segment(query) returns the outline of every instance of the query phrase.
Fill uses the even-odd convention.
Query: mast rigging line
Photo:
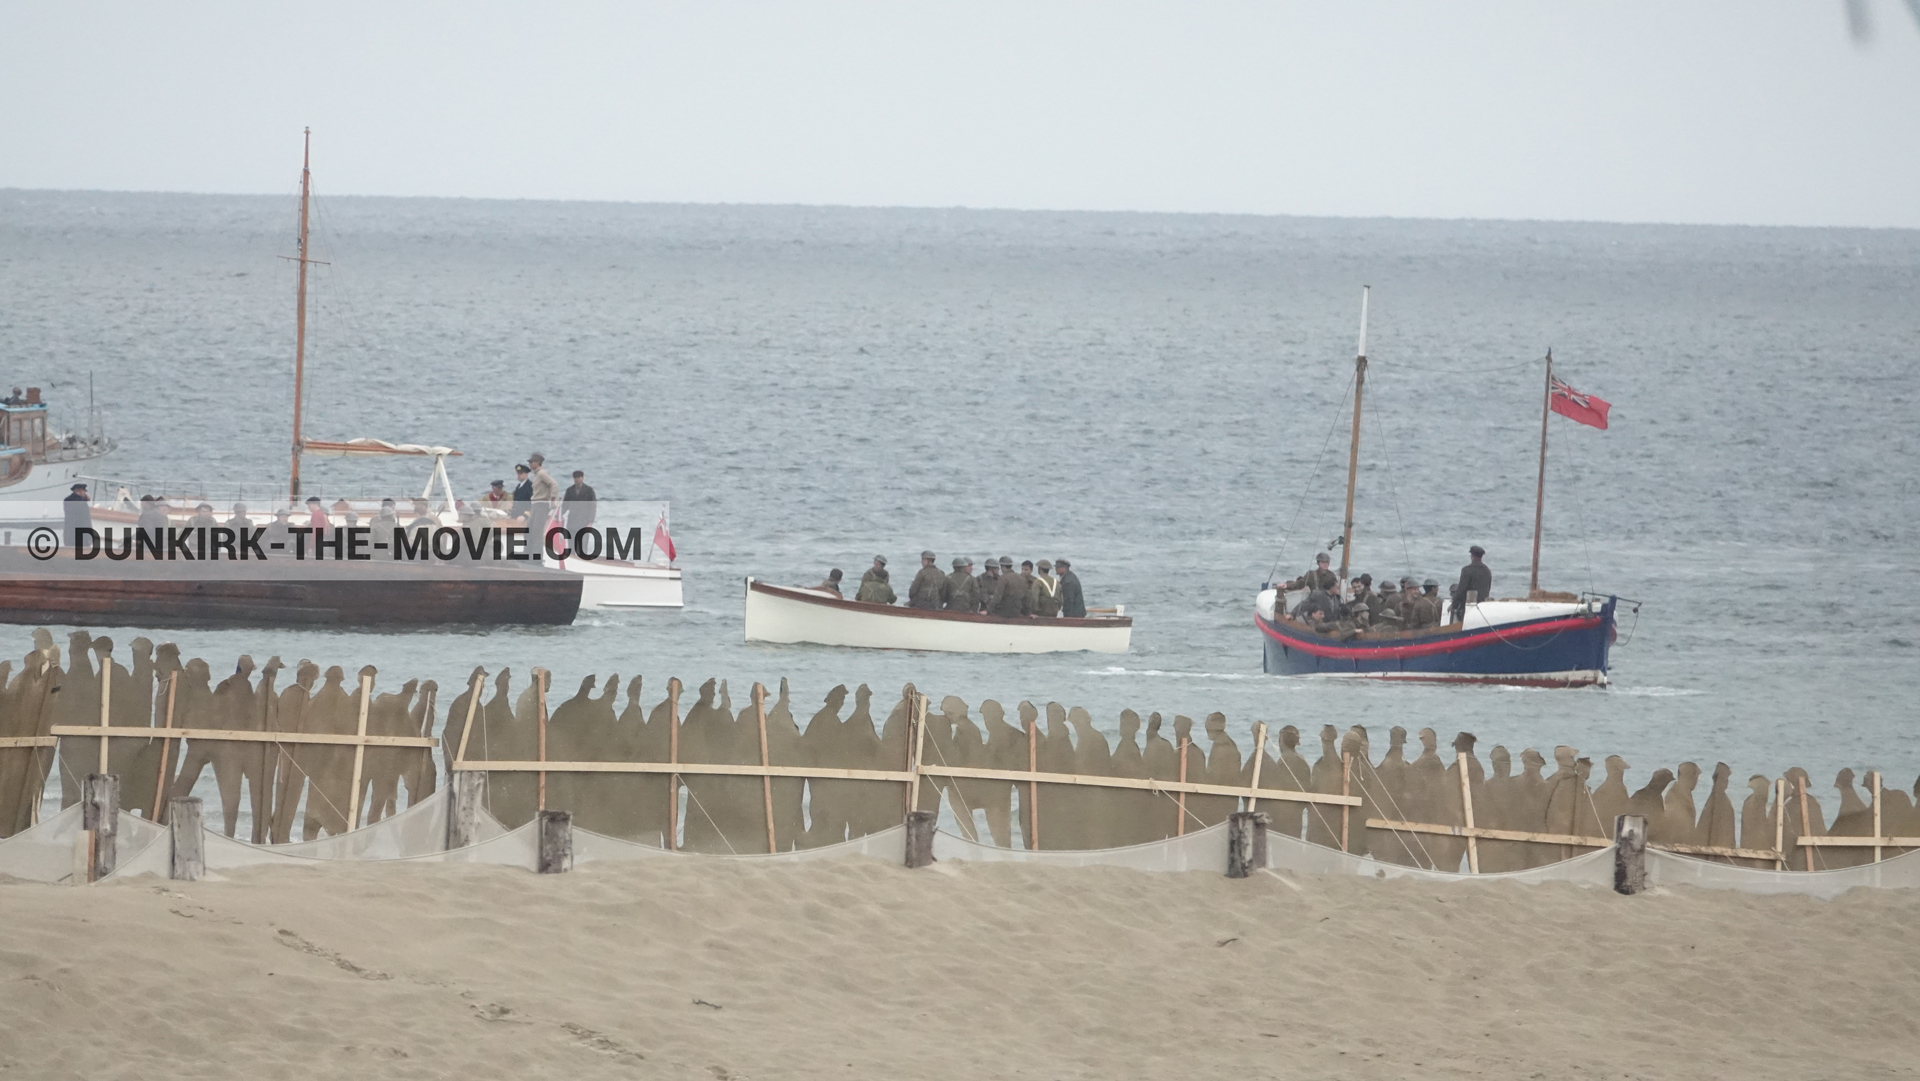
[[[1304,508],[1304,503],[1312,491],[1319,470],[1335,434],[1348,397],[1352,392],[1354,380],[1351,376],[1336,409],[1334,419],[1330,426],[1320,454],[1305,486],[1288,525],[1281,538],[1280,551],[1267,577],[1272,580],[1285,556],[1286,545],[1297,525],[1298,516]]]

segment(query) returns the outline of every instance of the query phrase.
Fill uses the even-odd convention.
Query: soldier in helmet
[[[872,567],[864,574],[855,597],[857,601],[890,605],[896,601],[897,597],[890,585],[886,567],[887,561],[883,555],[876,555]]]
[[[1381,583],[1376,599],[1379,603],[1372,613],[1373,625],[1378,629],[1400,629],[1403,625],[1399,590],[1395,583],[1389,579]]]
[[[1015,571],[1011,557],[1003,556],[999,560],[999,576],[992,595],[989,599],[989,614],[1004,618],[1015,618],[1028,616],[1032,612],[1031,584]]]
[[[1282,588],[1288,591],[1304,589],[1325,592],[1331,595],[1337,592],[1339,585],[1338,575],[1330,569],[1330,556],[1324,551],[1315,556],[1315,567],[1296,579],[1285,584]]]
[[[1422,594],[1415,599],[1409,609],[1409,626],[1414,629],[1430,628],[1439,625],[1441,610],[1437,580],[1429,578],[1424,581]]]
[[[948,599],[949,585],[947,578],[937,570],[935,554],[930,550],[924,550],[921,554],[921,566],[909,587],[908,606],[921,610],[936,611],[944,607]]]
[[[963,557],[957,557],[952,560],[952,573],[947,576],[947,590],[944,610],[971,613],[978,612],[980,603],[978,584],[971,572],[973,560]]]

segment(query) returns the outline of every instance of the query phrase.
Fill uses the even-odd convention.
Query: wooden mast
[[[1536,517],[1533,541],[1529,594],[1530,600],[1539,593],[1539,575],[1544,499],[1544,475],[1546,463],[1548,429],[1552,392],[1552,365],[1551,352],[1549,348],[1546,358],[1546,379],[1543,397],[1539,466],[1536,494]]]
[[[1369,287],[1363,286],[1362,307],[1356,365],[1354,396],[1354,406],[1342,544],[1342,555],[1336,593],[1343,588],[1348,579],[1354,518],[1354,507],[1361,428],[1362,405],[1367,367],[1366,339]]]
[[[294,378],[290,488],[290,502],[297,504],[301,494],[302,411],[307,285],[307,269],[309,260],[310,127],[303,130],[303,160],[299,225],[296,330],[296,360]]]

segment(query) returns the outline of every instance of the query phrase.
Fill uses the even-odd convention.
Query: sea
[[[929,695],[1084,706],[1111,733],[1122,710],[1226,719],[1244,749],[1253,722],[1297,725],[1312,758],[1320,725],[1366,726],[1377,755],[1393,726],[1477,734],[1483,759],[1494,744],[1626,757],[1630,789],[1662,765],[1729,763],[1736,779],[1806,766],[1823,798],[1838,769],[1877,770],[1905,789],[1920,771],[1920,231],[787,206],[677,205],[328,197],[316,201],[305,423],[308,436],[449,444],[456,487],[475,495],[538,450],[560,476],[580,468],[603,499],[668,500],[687,604],[682,612],[585,613],[570,627],[403,631],[90,627],[121,642],[144,633],[228,673],[239,654],[379,669],[381,687],[432,677],[448,702],[473,667],[553,670],[556,703],[586,679],[643,676],[651,703],[667,681],[726,680],[737,709],[753,684],[788,680],[802,719],[835,684],[871,686],[880,718],[909,681]],[[43,389],[59,421],[118,441],[101,474],[280,492],[286,481],[292,400],[297,192],[258,196],[0,190],[0,380]],[[1453,581],[1471,543],[1486,547],[1497,594],[1527,587],[1546,352],[1569,384],[1613,403],[1608,431],[1553,418],[1546,471],[1542,586],[1624,597],[1610,688],[1562,691],[1264,676],[1252,603],[1263,581],[1300,573],[1340,535],[1362,287],[1371,297],[1352,571]],[[743,579],[810,585],[838,566],[853,579],[884,553],[902,594],[922,549],[961,557],[1070,558],[1093,605],[1122,605],[1137,622],[1127,655],[972,656],[744,643]],[[308,492],[410,495],[426,480],[418,464],[308,461]],[[0,655],[25,654],[31,628],[0,628]]]

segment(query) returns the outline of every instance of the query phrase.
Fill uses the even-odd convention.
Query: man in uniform
[[[1060,614],[1062,606],[1059,582],[1052,573],[1053,565],[1049,560],[1043,559],[1038,562],[1038,574],[1033,578],[1032,609],[1034,614],[1043,617],[1056,617]]]
[[[544,467],[544,456],[538,453],[530,454],[528,461],[531,483],[529,517],[529,537],[537,547],[545,534],[549,513],[555,500],[560,497],[560,489],[557,483]]]
[[[1316,554],[1314,568],[1291,582],[1285,584],[1282,589],[1289,591],[1303,589],[1326,592],[1331,595],[1337,592],[1339,584],[1338,575],[1329,568],[1330,556],[1324,552]]]
[[[955,557],[952,561],[953,571],[946,577],[947,589],[944,607],[947,611],[973,613],[979,610],[979,591],[978,584],[971,573],[972,561],[964,557]]]
[[[999,585],[1000,573],[997,562],[991,557],[987,557],[984,562],[983,571],[976,583],[978,602],[977,612],[987,612]]]
[[[1029,594],[1029,615],[1031,612],[1031,595],[1034,588],[1034,565],[1031,560],[1021,562],[1020,569],[1020,577]]]
[[[1412,629],[1421,629],[1439,625],[1441,611],[1437,580],[1429,578],[1425,581],[1422,594],[1415,599],[1409,609],[1408,624]]]
[[[832,568],[829,573],[827,579],[811,588],[817,590],[830,592],[838,596],[843,596],[841,586],[843,572],[837,568]]]
[[[989,603],[989,614],[1004,618],[1016,618],[1031,615],[1031,585],[1024,577],[1014,572],[1011,557],[1003,556],[999,560],[1000,575]]]
[[[1371,617],[1376,627],[1380,629],[1399,629],[1403,624],[1398,586],[1391,580],[1382,581],[1378,594],[1374,597],[1379,603],[1377,608],[1372,610]]]
[[[1060,584],[1061,615],[1070,618],[1086,618],[1087,611],[1081,584],[1076,574],[1072,571],[1070,562],[1066,559],[1055,559],[1055,566]]]
[[[572,534],[591,526],[597,515],[597,493],[585,480],[584,472],[576,469],[572,474],[572,485],[564,492],[562,504],[565,526]]]
[[[92,524],[88,486],[83,483],[76,483],[70,486],[70,493],[63,501],[64,535],[67,546],[71,548],[76,545],[77,530],[81,528],[91,528]]]
[[[1492,576],[1490,568],[1483,563],[1484,549],[1476,544],[1469,548],[1470,563],[1462,568],[1459,578],[1451,592],[1452,612],[1458,615],[1463,614],[1471,593],[1473,602],[1483,602],[1491,599]]]
[[[876,555],[872,567],[864,574],[856,595],[856,601],[892,605],[897,598],[889,583],[885,556]]]
[[[937,570],[935,553],[930,550],[924,550],[921,554],[921,567],[909,586],[908,607],[931,611],[941,610],[945,605],[949,595],[948,579]]]
[[[399,527],[396,502],[390,498],[382,498],[379,511],[369,524],[375,538],[391,543],[392,531]]]
[[[1347,609],[1361,608],[1366,610],[1370,617],[1377,612],[1379,600],[1371,591],[1371,575],[1363,574],[1351,578]]]

